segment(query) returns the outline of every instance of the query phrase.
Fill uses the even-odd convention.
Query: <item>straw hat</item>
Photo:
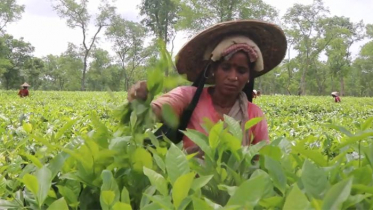
[[[274,24],[262,21],[254,20],[236,20],[219,23],[206,29],[196,35],[188,42],[184,45],[175,57],[177,70],[179,74],[186,74],[189,81],[194,81],[200,73],[212,59],[212,53],[209,60],[206,56],[211,51],[223,40],[228,37],[238,35],[250,38],[257,46],[260,50],[260,55],[263,61],[263,65],[261,71],[254,71],[254,77],[258,77],[268,72],[280,64],[285,56],[287,48],[287,43],[285,35],[281,28]],[[213,83],[212,77],[207,80],[208,85]]]
[[[338,96],[338,92],[334,91],[336,92],[332,92],[331,95],[334,96]]]
[[[25,83],[20,86],[22,87],[29,87],[30,85],[29,84],[25,82]]]

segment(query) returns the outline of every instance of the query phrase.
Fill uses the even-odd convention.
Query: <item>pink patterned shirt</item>
[[[219,120],[223,120],[223,118],[215,109],[213,105],[211,96],[208,92],[208,87],[205,87],[201,95],[197,105],[194,111],[188,124],[187,128],[196,130],[203,133],[207,135],[206,131],[205,131],[201,125],[205,117],[209,118],[213,123],[217,123]],[[192,86],[182,86],[176,88],[154,100],[152,103],[158,107],[161,108],[163,104],[168,104],[173,107],[176,113],[180,116],[185,108],[188,106],[192,99],[197,88]],[[261,141],[265,141],[269,142],[267,123],[264,117],[264,119],[250,129],[249,136],[254,135],[253,145]],[[250,119],[257,117],[263,117],[264,115],[260,108],[256,105],[249,102],[248,105],[248,115]],[[183,143],[184,149],[195,145],[188,137],[184,136],[183,139]]]

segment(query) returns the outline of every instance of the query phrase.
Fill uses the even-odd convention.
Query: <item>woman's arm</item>
[[[250,107],[249,112],[252,112],[252,117],[250,118],[260,117],[264,118],[258,123],[252,127],[252,133],[254,136],[254,138],[252,144],[255,144],[261,141],[266,141],[268,144],[270,141],[268,131],[268,126],[267,121],[264,114],[260,108],[256,105],[254,104],[250,104]]]
[[[184,110],[189,104],[196,90],[196,87],[188,86],[181,86],[174,89],[162,95],[155,99],[151,102],[151,106],[153,111],[159,120],[162,120],[162,105],[166,104],[170,105],[174,110],[179,117]],[[148,93],[146,81],[141,81],[133,85],[128,92],[128,101],[132,102],[131,101],[135,99],[146,100]]]
[[[164,94],[153,100],[151,104],[154,112],[155,113],[157,117],[161,118],[162,108],[163,105],[166,104],[170,105],[178,116],[180,117],[183,112],[188,105],[189,105],[196,90],[196,88],[191,86],[183,86],[175,88],[167,93]]]

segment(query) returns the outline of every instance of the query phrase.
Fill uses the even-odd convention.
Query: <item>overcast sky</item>
[[[51,54],[59,55],[67,49],[67,43],[71,42],[77,45],[81,43],[82,35],[79,29],[72,29],[67,27],[65,20],[58,17],[51,5],[51,0],[18,0],[18,3],[25,5],[25,11],[20,21],[8,25],[6,30],[16,38],[23,37],[25,41],[30,42],[35,48],[34,56],[41,57]],[[363,20],[365,24],[369,23],[373,24],[373,0],[324,0],[325,5],[329,8],[331,15],[343,16],[350,17],[351,21],[357,22]],[[137,6],[142,0],[116,0],[117,11],[124,17],[129,20],[135,21],[139,21],[139,11]],[[310,4],[313,0],[263,0],[267,3],[278,9],[281,16],[285,13],[287,9],[295,3]],[[175,47],[174,51],[177,52],[186,41],[183,34],[178,34],[175,40]],[[103,48],[110,51],[110,43],[104,41],[103,33],[101,33],[99,47]],[[359,52],[360,47],[365,41],[353,45],[352,50],[354,55]],[[90,10],[96,10],[99,0],[90,0]]]

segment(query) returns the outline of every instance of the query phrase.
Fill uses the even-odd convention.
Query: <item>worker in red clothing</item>
[[[331,94],[334,98],[336,103],[339,102],[341,102],[341,100],[339,96],[338,97],[338,92],[332,92]]]
[[[20,97],[25,97],[29,96],[29,93],[28,88],[30,85],[25,82],[25,83],[20,86],[24,88],[22,90],[21,88],[18,94]]]
[[[259,90],[257,90],[257,95],[256,93],[257,97],[261,96],[261,91]]]
[[[252,98],[256,98],[257,96],[257,91],[254,89],[252,93]]]

